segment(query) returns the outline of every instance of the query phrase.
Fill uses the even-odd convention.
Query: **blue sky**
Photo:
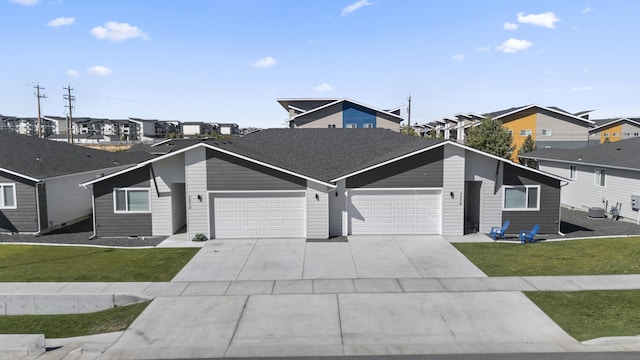
[[[545,106],[557,106],[572,112],[596,109],[591,118],[640,116],[640,2],[636,0],[581,1],[443,0],[321,0],[276,1],[258,0],[230,1],[161,0],[0,0],[3,27],[0,36],[3,52],[1,63],[0,115],[36,116],[37,112],[33,86],[39,83],[48,97],[42,101],[42,114],[64,116],[63,86],[72,85],[77,100],[74,115],[109,118],[135,117],[189,121],[235,122],[242,126],[280,127],[287,118],[287,112],[276,102],[276,98],[348,98],[383,110],[405,105],[410,94],[412,98],[412,122],[425,122],[462,112],[482,113],[536,103]]]

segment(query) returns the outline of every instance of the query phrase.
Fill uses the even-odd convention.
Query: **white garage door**
[[[441,190],[377,190],[349,189],[348,205],[349,223],[349,234],[441,234]]]
[[[277,193],[210,193],[211,230],[213,238],[280,238],[305,237],[305,192],[279,192]]]

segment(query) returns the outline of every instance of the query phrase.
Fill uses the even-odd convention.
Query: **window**
[[[532,130],[530,129],[523,129],[521,130],[520,131],[520,136],[528,136],[532,134]]]
[[[594,185],[597,186],[601,187],[605,187],[605,176],[606,178],[605,170],[603,169],[597,169],[595,170],[594,179]]]
[[[609,133],[605,132],[604,135],[604,137],[609,137]]]
[[[16,191],[15,184],[0,184],[0,209],[17,209],[16,200]]]
[[[374,128],[373,124],[371,123],[364,123],[363,126],[363,128]]]
[[[150,190],[146,188],[124,188],[120,189],[114,189],[114,212],[119,213],[146,213],[150,211]]]
[[[334,124],[330,124],[329,123],[328,128],[336,128],[336,125]]]
[[[576,166],[570,166],[570,179],[574,180],[577,179],[577,170]]]
[[[353,123],[347,123],[346,126],[346,128],[357,128],[357,124]]]
[[[613,132],[612,136],[615,137],[619,137],[619,133],[617,132]]]
[[[534,185],[532,186],[505,186],[503,194],[503,210],[527,211],[528,210],[539,210],[540,185]]]
[[[552,130],[550,129],[543,129],[541,133],[542,136],[551,136],[552,134]]]
[[[640,135],[640,133],[636,132],[634,134],[635,138],[636,137]]]

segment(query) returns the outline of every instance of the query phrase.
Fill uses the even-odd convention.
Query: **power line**
[[[41,94],[40,90],[45,90],[45,87],[40,87],[38,83],[37,85],[33,87],[36,89],[36,93],[34,94],[37,98],[37,109],[38,113],[37,122],[37,132],[38,138],[42,138],[41,116],[41,98],[47,98],[46,94]]]

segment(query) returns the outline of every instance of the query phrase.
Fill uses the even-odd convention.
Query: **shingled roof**
[[[0,132],[0,171],[4,169],[30,178],[39,180],[52,177],[95,170],[110,168],[137,163],[154,157],[147,152],[119,153],[110,152],[88,148],[76,145],[7,132]]]
[[[640,154],[640,138],[633,138],[624,140],[596,145],[575,149],[556,149],[550,148],[540,149],[522,154],[521,157],[539,160],[546,160],[577,164],[583,164],[613,168],[621,168],[633,170],[640,170],[640,161],[637,156]]]

